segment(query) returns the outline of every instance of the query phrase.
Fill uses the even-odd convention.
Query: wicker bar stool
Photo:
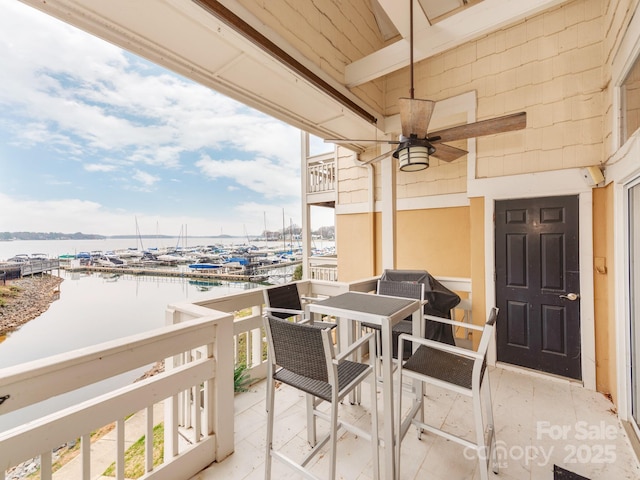
[[[330,470],[328,478],[334,480],[336,473],[336,447],[339,427],[371,442],[373,469],[373,478],[379,479],[377,401],[375,379],[371,383],[371,430],[367,431],[338,419],[338,407],[341,400],[365,379],[374,372],[374,359],[371,355],[368,364],[347,360],[356,350],[368,345],[372,352],[375,347],[375,339],[372,333],[362,337],[351,345],[347,350],[336,355],[329,328],[322,329],[308,325],[292,322],[269,315],[263,317],[269,348],[267,399],[267,410],[268,414],[265,467],[265,479],[271,479],[272,458],[276,458],[307,478],[316,479],[320,478],[304,467],[330,441]],[[329,415],[313,407],[311,418],[307,417],[307,428],[315,428],[316,417],[330,421],[329,433],[319,441],[311,444],[312,449],[299,463],[273,448],[275,381],[289,385],[320,401],[329,402],[331,406]]]
[[[297,284],[295,282],[281,285],[270,287],[263,290],[265,303],[265,309],[266,313],[281,319],[292,318],[299,323],[309,323],[322,328],[336,328],[338,324],[331,322],[313,322],[308,313],[303,307]]]
[[[401,441],[410,422],[417,426],[419,438],[423,431],[430,432],[474,450],[478,457],[481,480],[488,480],[488,469],[490,465],[490,458],[493,472],[498,473],[495,431],[493,418],[491,396],[487,366],[487,353],[489,344],[494,331],[498,309],[493,307],[484,327],[466,324],[470,328],[481,331],[482,334],[477,351],[469,350],[430,340],[404,334],[399,337],[398,355],[402,355],[406,344],[419,344],[418,348],[399,368],[399,382],[401,386],[404,376],[419,382],[421,386],[417,394],[421,396],[415,399],[404,426],[401,417],[401,394],[398,398],[396,433],[398,440],[396,454],[399,466]],[[442,429],[425,423],[422,398],[425,384],[431,384],[467,396],[471,398],[475,430],[475,441],[460,437]],[[444,319],[443,323],[458,323]],[[431,320],[438,321],[438,317],[430,317]]]

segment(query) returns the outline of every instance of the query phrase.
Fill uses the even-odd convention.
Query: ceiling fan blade
[[[403,136],[408,137],[413,134],[420,138],[425,138],[428,131],[428,127],[435,104],[435,101],[410,98],[400,98],[399,102],[401,126]]]
[[[475,137],[500,133],[522,129],[526,127],[526,111],[509,115],[444,129],[429,133],[429,141],[432,143],[437,143],[455,141]]]
[[[396,140],[385,140],[379,139],[381,140],[367,139],[325,139],[324,142],[326,143],[347,144],[370,143],[395,144],[394,145],[401,143],[400,141]]]
[[[438,144],[435,146],[436,150],[431,156],[447,162],[450,162],[464,156],[468,153],[466,150],[461,149],[444,144]]]

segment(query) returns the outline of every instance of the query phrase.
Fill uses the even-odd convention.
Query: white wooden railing
[[[39,402],[148,365],[171,356],[189,360],[163,373],[81,402],[4,432],[0,433],[0,478],[5,478],[5,471],[33,457],[39,457],[41,480],[52,479],[52,450],[79,437],[81,441],[81,472],[78,478],[86,479],[95,478],[91,472],[91,432],[116,422],[116,478],[124,480],[124,425],[126,417],[144,409],[148,413],[146,439],[153,439],[153,405],[163,401],[169,414],[164,416],[165,442],[164,463],[154,468],[148,458],[146,479],[188,479],[213,461],[220,461],[233,452],[233,416],[218,408],[219,405],[233,405],[233,357],[232,353],[233,315],[208,310],[207,315],[188,323],[168,326],[148,332],[0,370],[0,414],[9,413]],[[179,430],[186,428],[178,422],[179,399],[187,392],[197,399],[204,398],[188,429],[194,432],[191,444],[178,446]],[[147,447],[147,458],[153,449]]]
[[[335,191],[336,185],[336,163],[332,156],[324,156],[321,158],[314,157],[307,165],[307,193],[313,193],[330,192]]]
[[[246,363],[250,377],[258,381],[266,376],[265,347],[262,330],[263,294],[262,288],[241,293],[190,303],[170,304],[166,312],[167,327],[0,370],[0,415],[18,410],[54,396],[75,390],[114,376],[165,360],[165,372],[90,399],[4,432],[0,432],[0,479],[5,478],[5,471],[31,458],[40,457],[41,480],[53,479],[52,451],[70,440],[81,439],[81,472],[76,478],[87,480],[102,472],[92,472],[91,431],[116,422],[116,479],[124,480],[124,420],[134,412],[145,411],[147,416],[145,439],[153,439],[154,405],[164,404],[164,459],[161,465],[153,467],[151,442],[146,441],[145,479],[187,480],[214,461],[221,461],[234,451],[233,369],[239,361]],[[319,298],[334,296],[347,291],[373,292],[378,276],[354,282],[308,280],[297,282],[302,297]],[[460,292],[470,292],[470,281],[466,279],[439,278],[447,287]]]
[[[309,275],[312,280],[317,280],[338,281],[337,256],[333,255],[331,256],[315,256],[309,257]]]

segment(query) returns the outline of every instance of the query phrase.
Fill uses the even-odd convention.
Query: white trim
[[[640,130],[638,130],[630,138],[615,154],[608,163],[606,170],[606,180],[622,184],[629,182],[638,175],[639,167],[637,162],[632,160],[640,158]]]
[[[580,313],[582,381],[586,389],[596,391],[596,357],[595,324],[593,261],[593,211],[592,190],[588,189],[579,195],[579,257],[580,279]],[[584,298],[584,292],[589,292],[588,302]]]
[[[361,203],[341,204],[337,204],[335,210],[337,215],[359,214],[366,213],[370,212],[369,202],[359,202]]]
[[[397,221],[396,198],[396,166],[394,161],[387,161],[380,164],[381,174],[381,187],[382,213],[381,217],[382,267],[384,269],[396,269],[396,250],[397,244],[396,239]]]
[[[448,194],[429,196],[414,198],[405,198],[397,200],[397,210],[401,211],[427,209],[453,207],[468,206],[470,205],[470,201],[466,193],[460,193],[456,194]]]
[[[631,362],[630,339],[629,285],[628,278],[628,222],[629,214],[626,196],[628,185],[618,184],[614,186],[613,203],[614,246],[614,308],[615,314],[614,331],[616,347],[616,372],[618,407],[618,414],[620,419],[626,421],[632,421],[631,411],[632,405],[631,399],[632,389],[630,374]]]
[[[614,56],[611,68],[611,77],[612,81],[614,98],[613,104],[612,147],[614,151],[618,150],[621,146],[620,130],[621,116],[621,97],[620,88],[625,78],[633,66],[636,60],[640,55],[640,17],[634,13],[631,19],[620,44]]]
[[[592,270],[593,246],[592,223],[592,191],[585,182],[578,169],[572,169],[478,180],[474,183],[474,187],[484,184],[485,203],[484,207],[485,223],[485,298],[487,310],[494,305],[496,296],[494,275],[495,263],[495,242],[494,217],[496,200],[520,198],[554,196],[579,195],[579,249],[580,286],[581,348],[582,382],[585,388],[595,391],[596,385],[595,344],[594,295]],[[489,363],[496,364],[496,349],[493,345],[489,352]]]
[[[420,61],[467,43],[489,34],[567,2],[567,0],[529,0],[525,1],[493,0],[486,0],[439,21],[436,25],[425,26],[420,20],[425,18],[421,11],[414,22],[416,25],[415,44],[420,46],[416,53],[416,61]],[[408,66],[410,61],[407,43],[407,31],[408,19],[405,12],[395,13],[398,9],[398,1],[386,0],[380,4],[386,10],[390,10],[389,18],[394,22],[397,29],[401,32],[402,38],[347,65],[344,72],[346,86],[352,88],[374,80]]]
[[[631,380],[630,375],[631,367],[629,326],[630,328],[628,265],[628,218],[627,191],[640,175],[640,167],[638,163],[640,156],[640,135],[637,130],[622,146],[620,134],[622,99],[620,86],[640,55],[640,18],[637,7],[630,20],[620,44],[615,52],[611,68],[611,82],[613,86],[613,121],[612,142],[613,154],[607,163],[606,173],[607,181],[613,181],[613,222],[614,256],[613,260],[614,276],[614,323],[616,374],[618,415],[621,420],[633,422],[631,414]]]
[[[462,193],[456,194],[448,194],[410,198],[397,199],[396,211],[405,211],[466,206],[470,206],[470,201],[466,194]],[[362,202],[361,203],[345,204],[336,206],[336,214],[349,214],[370,213],[371,209],[368,203]],[[373,211],[378,212],[382,212],[382,202],[377,200]]]
[[[616,347],[616,370],[618,413],[621,420],[632,421],[631,412],[631,387],[630,326],[628,265],[629,265],[628,224],[629,215],[627,197],[628,188],[636,184],[640,175],[640,167],[637,160],[640,156],[640,141],[637,136],[625,144],[623,153],[614,167],[609,171],[615,182],[613,198],[614,260],[614,304],[615,314],[614,331]]]

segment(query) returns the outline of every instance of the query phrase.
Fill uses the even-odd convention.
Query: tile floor
[[[575,383],[498,366],[490,371],[498,449],[501,466],[500,475],[489,477],[504,480],[553,480],[553,465],[556,464],[592,480],[640,479],[640,467],[630,447],[628,438],[612,410],[613,406],[603,395],[585,390]],[[266,381],[252,387],[250,391],[236,396],[235,453],[221,463],[212,465],[191,480],[235,479],[240,480],[264,479],[266,416],[264,406]],[[465,458],[465,447],[427,433],[419,440],[412,426],[402,443],[401,478],[408,480],[438,480],[479,479],[477,460]],[[307,451],[304,396],[289,387],[281,386],[276,393],[276,421],[274,445],[298,459]],[[429,423],[440,422],[455,433],[472,438],[473,430],[469,401],[465,398],[434,389],[427,393],[425,414]],[[367,480],[372,478],[371,452],[369,443],[344,432],[338,443],[338,478],[348,480]],[[363,406],[342,405],[341,413],[364,426],[369,421],[366,406],[367,393],[363,392]],[[276,480],[300,477],[274,459],[272,478]],[[320,477],[327,477],[328,455],[321,455],[312,461],[312,470]]]

